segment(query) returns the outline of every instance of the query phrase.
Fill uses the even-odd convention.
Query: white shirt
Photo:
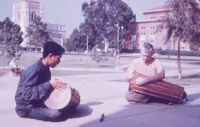
[[[143,74],[149,76],[153,76],[157,73],[159,73],[163,71],[164,70],[162,64],[161,66],[161,62],[157,59],[156,59],[150,64],[149,65],[145,64],[142,58],[136,58],[138,59],[134,59],[129,66],[127,73],[128,73],[127,78],[128,79],[130,79],[134,77],[134,72],[142,73]]]
[[[10,67],[12,68],[16,68],[17,66],[14,60],[12,60],[9,64]]]

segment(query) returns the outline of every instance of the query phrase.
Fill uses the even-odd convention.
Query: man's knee
[[[129,102],[145,103],[148,103],[150,99],[151,98],[147,96],[139,93],[133,92],[127,92],[125,95],[126,100]]]
[[[16,113],[19,117],[25,118],[28,117],[29,113],[28,114],[28,110],[22,109],[15,109]]]
[[[51,111],[49,115],[50,120],[54,121],[59,120],[62,114],[63,113],[58,110],[53,110],[55,111]]]

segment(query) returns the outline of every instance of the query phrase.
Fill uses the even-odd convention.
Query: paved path
[[[188,104],[182,105],[166,105],[157,103],[145,104],[138,104],[134,103],[130,104],[126,102],[124,98],[124,93],[128,90],[128,85],[125,81],[126,74],[124,72],[110,71],[103,73],[103,70],[102,73],[97,73],[85,75],[85,74],[80,75],[66,76],[56,76],[61,80],[67,82],[70,86],[75,88],[79,91],[81,98],[81,102],[76,111],[71,117],[66,120],[62,122],[46,122],[37,120],[20,118],[15,114],[14,109],[15,105],[14,100],[14,96],[19,78],[11,75],[0,77],[1,86],[0,87],[0,121],[2,127],[134,127],[145,127],[143,126],[152,127],[175,127],[179,126],[184,127],[200,127],[200,112],[199,103]],[[185,87],[186,92],[189,94],[189,98],[190,102],[194,102],[194,100],[198,100],[200,97],[200,84],[196,84]],[[106,116],[103,122],[99,122],[102,113]],[[168,72],[169,75],[174,73],[172,72]]]

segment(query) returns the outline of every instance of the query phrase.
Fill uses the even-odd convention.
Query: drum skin
[[[78,91],[76,89],[69,87],[65,88],[67,89],[54,89],[49,96],[45,101],[44,104],[48,107],[52,109],[68,109],[75,108],[79,105],[80,101],[80,97]]]

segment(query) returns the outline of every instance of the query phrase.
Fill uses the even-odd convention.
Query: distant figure
[[[13,58],[12,59],[9,64],[11,71],[14,76],[19,76],[21,74],[22,70],[18,67],[17,68],[16,58],[15,57]]]
[[[44,103],[44,102],[48,97],[53,90],[56,89],[65,89],[69,86],[66,83],[62,82],[57,79],[53,78],[51,80],[51,75],[50,68],[53,68],[57,66],[60,62],[61,57],[64,52],[64,50],[60,45],[55,42],[51,41],[47,41],[49,42],[46,42],[43,48],[43,55],[41,59],[40,59],[25,70],[20,76],[20,78],[15,96],[16,108],[15,107],[16,112],[20,117],[38,119],[38,120],[51,121],[56,121],[60,120],[64,114],[66,113],[61,110],[48,108]]]

